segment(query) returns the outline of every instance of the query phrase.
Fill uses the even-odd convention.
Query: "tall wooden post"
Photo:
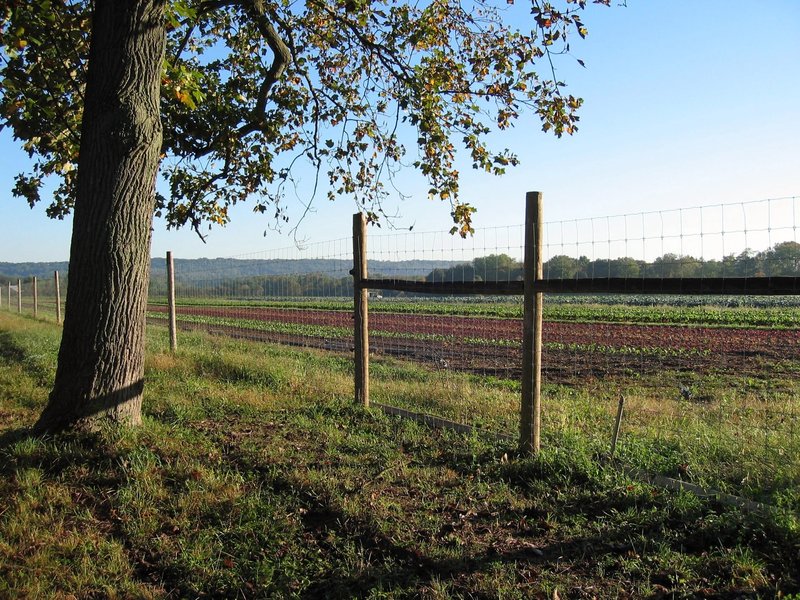
[[[535,291],[536,281],[543,279],[542,245],[543,215],[542,193],[538,192],[528,192],[526,196],[526,205],[524,277],[523,334],[523,370],[520,427],[520,448],[523,453],[538,453],[541,445],[541,370],[542,348],[542,316],[543,294]]]
[[[12,310],[11,299],[11,282],[9,279],[7,286],[7,300],[8,310],[10,311]]]
[[[353,216],[354,286],[354,334],[355,386],[355,401],[365,407],[369,407],[369,349],[368,326],[368,289],[364,287],[363,283],[368,277],[367,260],[366,217],[362,212]]]
[[[176,308],[175,297],[174,266],[172,252],[168,250],[166,258],[168,293],[169,330],[170,344],[170,348],[173,353],[177,350]]]
[[[22,313],[22,288],[21,279],[18,279],[17,288],[17,301],[18,313]]]
[[[33,313],[34,317],[38,317],[38,281],[36,275],[33,278]]]
[[[55,288],[56,304],[56,321],[60,324],[62,320],[61,307],[61,298],[60,285],[59,274],[57,270],[54,273]]]

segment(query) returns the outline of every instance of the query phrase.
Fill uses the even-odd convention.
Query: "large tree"
[[[307,193],[313,198],[319,186],[329,197],[352,196],[375,221],[394,174],[410,163],[428,179],[431,195],[448,202],[458,234],[471,233],[473,208],[458,199],[457,145],[473,167],[498,175],[518,160],[511,150],[489,147],[490,133],[509,128],[526,109],[540,117],[542,128],[558,135],[574,133],[581,100],[566,93],[553,68],[553,54],[569,52],[569,36],[587,34],[580,15],[588,0],[533,1],[522,7],[509,0],[398,2],[388,0],[32,0],[8,2],[0,14],[2,94],[0,116],[33,159],[31,171],[18,175],[13,192],[35,206],[47,178],[58,180],[46,212],[56,218],[75,211],[65,323],[55,384],[37,427],[44,432],[71,426],[94,427],[103,418],[130,423],[139,422],[143,380],[143,339],[152,216],[163,215],[170,227],[191,226],[201,236],[208,225],[228,222],[228,207],[252,197],[255,211],[284,219],[283,199],[287,188],[296,185],[297,166],[305,161],[317,177]],[[165,180],[165,195],[155,192],[159,168]]]

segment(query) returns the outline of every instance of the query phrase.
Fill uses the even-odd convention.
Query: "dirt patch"
[[[748,328],[724,328],[604,323],[546,322],[543,329],[544,344],[543,369],[550,380],[557,381],[578,377],[654,372],[666,369],[700,372],[712,370],[757,373],[766,367],[783,372],[791,368],[791,362],[800,360],[800,329],[771,330]],[[518,319],[379,313],[370,314],[371,351],[376,354],[427,362],[436,367],[513,378],[520,377],[522,322]],[[222,307],[180,307],[178,315],[188,315],[348,328],[352,328],[352,314],[348,312],[297,309]],[[339,351],[352,351],[352,338],[289,334],[217,325],[201,325],[182,322],[180,328],[197,329],[253,340]],[[155,312],[162,312],[164,307],[152,307]]]

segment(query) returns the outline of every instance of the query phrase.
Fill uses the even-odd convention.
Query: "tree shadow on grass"
[[[42,365],[33,360],[23,347],[19,346],[15,341],[12,335],[7,331],[0,331],[0,362],[12,365],[18,365],[40,385],[47,386],[51,384],[51,378],[52,374]]]
[[[498,568],[509,567],[515,572],[554,572],[560,569],[574,569],[591,578],[595,557],[606,554],[621,554],[631,550],[629,531],[621,530],[611,535],[607,533],[579,536],[570,539],[544,540],[518,530],[510,523],[519,522],[519,514],[512,510],[502,511],[490,517],[478,515],[471,524],[475,530],[495,528],[488,539],[470,538],[467,534],[461,543],[449,548],[462,548],[458,555],[442,557],[444,548],[448,543],[445,532],[459,533],[460,522],[454,528],[446,523],[440,532],[428,532],[432,538],[420,543],[400,544],[391,533],[385,533],[376,521],[343,513],[325,500],[319,490],[298,488],[296,481],[273,481],[271,485],[286,485],[296,493],[301,492],[309,505],[302,519],[307,534],[316,538],[323,548],[332,533],[355,542],[370,559],[369,567],[352,574],[335,574],[315,582],[302,594],[306,598],[338,598],[361,597],[377,589],[432,589],[439,582],[453,582],[472,598],[496,598],[496,593],[479,593],[468,583],[470,579],[490,579],[496,576]],[[525,583],[517,580],[512,585]]]
[[[683,580],[677,580],[662,553],[700,557],[737,543],[734,539],[725,540],[692,530],[694,524],[715,513],[714,507],[699,508],[687,514],[679,514],[666,503],[657,502],[632,524],[621,517],[603,528],[583,527],[578,533],[549,535],[520,529],[511,523],[519,522],[519,512],[509,509],[500,511],[475,527],[495,528],[489,541],[465,538],[454,556],[444,556],[440,545],[448,543],[446,537],[433,531],[432,539],[404,544],[373,519],[345,514],[324,499],[318,490],[300,488],[310,505],[302,520],[307,531],[324,548],[332,532],[357,544],[370,559],[368,566],[359,572],[337,573],[313,583],[302,595],[306,598],[338,598],[363,597],[376,590],[402,589],[419,591],[447,583],[454,593],[462,593],[471,598],[496,598],[498,593],[480,592],[481,581],[490,584],[501,572],[512,581],[503,580],[503,585],[522,586],[536,597],[541,585],[536,581],[542,573],[546,579],[561,574],[561,593],[571,597],[603,597],[625,587],[636,596],[636,588],[657,590],[654,597],[674,597],[701,592],[719,575],[714,569],[736,568],[722,560],[700,564]],[[709,597],[732,598],[768,596],[775,591],[764,582],[763,589],[753,589],[747,584],[738,585],[731,579],[724,590],[717,590]],[[778,556],[769,570],[784,580],[780,584],[794,589],[800,581],[788,574],[800,568],[800,561]],[[599,507],[586,504],[585,509],[574,505],[565,507],[563,518],[567,521],[593,521],[599,513]],[[631,507],[631,500],[617,498],[606,503],[603,511],[607,517]],[[652,561],[648,571],[636,577],[626,573],[623,566],[628,561]],[[596,566],[602,561],[610,569],[600,576]],[[284,481],[295,493],[298,489],[296,481]],[[555,519],[561,509],[554,505]]]
[[[29,360],[28,356],[23,348],[16,344],[9,332],[5,331],[0,331],[0,364],[14,365],[18,365],[28,374],[32,376],[38,383],[44,384],[45,374],[43,370]],[[16,427],[0,431],[0,451],[5,449],[16,443],[32,436],[32,431],[30,427]]]
[[[30,427],[21,427],[7,430],[0,432],[0,452],[23,440],[34,437]]]
[[[344,511],[338,493],[294,473],[303,471],[302,465],[278,469],[271,463],[266,469],[260,457],[226,438],[226,458],[279,495],[288,494],[302,507],[303,536],[320,549],[331,566],[329,575],[315,581],[300,594],[307,598],[339,598],[364,597],[383,589],[414,595],[446,585],[452,593],[474,598],[497,597],[497,592],[481,592],[495,583],[521,587],[536,598],[541,590],[539,578],[560,580],[560,591],[570,597],[614,596],[621,588],[632,592],[657,589],[663,596],[708,592],[709,581],[724,587],[710,596],[720,598],[749,597],[757,593],[770,596],[770,589],[754,590],[717,571],[737,568],[736,553],[739,545],[750,547],[768,563],[768,571],[792,590],[800,581],[786,572],[800,572],[800,561],[784,552],[768,558],[768,545],[749,543],[738,534],[735,514],[729,525],[708,526],[721,520],[721,508],[710,503],[684,505],[668,493],[638,493],[621,484],[605,484],[585,473],[564,467],[561,474],[523,463],[521,470],[494,468],[482,474],[489,486],[502,483],[524,496],[536,497],[535,480],[562,488],[548,508],[534,501],[524,508],[506,503],[486,510],[465,491],[456,511],[450,488],[448,501],[437,502],[445,518],[431,520],[432,513],[414,525],[417,502],[403,508],[408,518],[397,524],[363,510]],[[461,458],[451,454],[449,464],[443,464],[441,455],[417,457],[415,464],[424,469],[448,466],[465,478],[470,474],[461,469]],[[669,561],[678,556],[699,560],[682,581],[674,580]],[[414,476],[410,475],[395,500],[415,495]],[[625,569],[628,562],[648,565],[646,572],[634,576]],[[597,567],[602,561],[606,566],[601,577]],[[359,556],[347,558],[355,546]],[[717,559],[700,558],[718,553]]]
[[[67,469],[85,467],[96,470],[101,463],[116,467],[115,462],[118,455],[104,440],[100,434],[83,431],[69,431],[56,435],[38,434],[30,427],[19,427],[0,432],[0,453],[7,454],[8,460],[0,461],[0,473],[10,474],[17,471],[33,467],[42,469],[46,473],[57,474]],[[16,452],[11,449],[16,445],[26,441],[32,441],[30,447],[26,446],[24,450]]]
[[[26,356],[23,350],[14,342],[12,337],[8,331],[0,331],[0,358],[6,362],[24,363]]]

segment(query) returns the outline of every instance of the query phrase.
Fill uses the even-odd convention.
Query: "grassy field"
[[[184,333],[178,354],[169,354],[164,329],[149,331],[144,425],[133,432],[110,429],[96,435],[67,434],[44,438],[31,437],[28,430],[44,404],[53,375],[60,331],[54,325],[0,312],[0,598],[181,598],[185,597],[260,598],[800,598],[800,523],[790,512],[751,514],[685,493],[669,492],[634,481],[598,459],[597,447],[584,436],[560,434],[537,458],[517,457],[513,444],[493,436],[436,430],[352,406],[352,364],[349,357]],[[450,375],[443,386],[430,386],[437,374],[397,363],[378,361],[373,371],[383,400],[400,397],[413,404],[475,401],[495,405],[499,415],[516,391],[508,382]],[[649,445],[627,450],[656,461]]]

